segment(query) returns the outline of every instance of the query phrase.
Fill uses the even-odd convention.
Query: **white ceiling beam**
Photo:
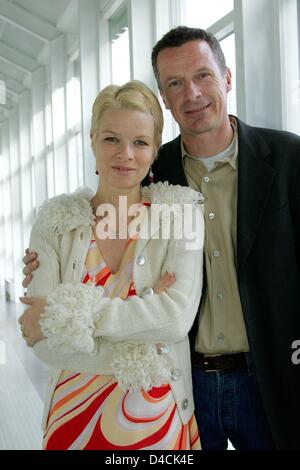
[[[6,107],[0,104],[0,110],[1,110],[3,114],[7,114],[10,109],[12,109],[12,106],[8,107]]]
[[[0,56],[4,61],[14,65],[20,69],[24,72],[32,72],[40,66],[34,59],[26,54],[15,49],[2,42],[0,45]]]
[[[14,102],[19,99],[19,94],[12,90],[11,89],[11,88],[6,87],[6,94],[7,94],[9,99],[13,99]]]
[[[3,21],[0,28],[0,41],[2,37],[4,32],[6,23]]]
[[[44,42],[48,42],[59,36],[60,32],[51,24],[41,19],[29,12],[25,9],[15,4],[11,3],[6,0],[0,0],[0,18],[30,34],[36,38]]]
[[[20,81],[16,80],[8,75],[1,72],[0,73],[0,80],[2,80],[4,82],[5,86],[9,87],[11,90],[17,93],[21,93],[22,92],[24,88],[24,84]]]

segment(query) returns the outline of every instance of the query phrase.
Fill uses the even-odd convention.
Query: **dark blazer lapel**
[[[183,166],[182,162],[181,149],[181,136],[179,135],[176,139],[166,144],[162,145],[160,151],[160,155],[157,161],[153,165],[153,171],[154,175],[159,175],[159,177],[156,181],[167,181],[171,184],[178,184],[184,186],[189,186],[185,175]]]
[[[241,273],[245,264],[261,222],[262,217],[267,205],[269,199],[274,177],[276,172],[266,161],[266,156],[270,154],[269,148],[257,129],[248,126],[238,120],[238,142],[239,146],[238,157],[238,191],[237,214],[237,259],[238,273]]]

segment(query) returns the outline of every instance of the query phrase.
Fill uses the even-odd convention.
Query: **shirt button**
[[[218,341],[224,341],[225,337],[222,333],[218,335],[217,338]]]
[[[222,298],[224,297],[222,292],[218,292],[217,294],[217,298],[220,300],[224,299]]]
[[[203,178],[205,183],[208,183],[210,180],[211,179],[207,176],[206,176]]]
[[[153,295],[154,293],[154,292],[153,288],[149,287],[146,287],[142,290],[141,295],[142,297],[146,295]]]
[[[188,407],[188,399],[186,398],[183,400],[182,401],[181,406],[183,410],[186,410]]]
[[[214,250],[213,252],[213,256],[215,257],[219,257],[220,254],[218,250]]]
[[[215,218],[215,214],[213,213],[209,213],[208,216],[209,219],[212,220]]]
[[[144,256],[143,255],[139,255],[137,258],[137,264],[138,266],[142,266],[144,265],[146,261]]]

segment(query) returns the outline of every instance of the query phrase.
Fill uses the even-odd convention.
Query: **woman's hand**
[[[34,344],[44,338],[39,322],[40,319],[46,305],[46,300],[44,299],[32,297],[19,297],[22,303],[30,306],[21,316],[18,321],[21,326],[22,335],[26,342],[28,346],[32,347]]]
[[[156,294],[158,294],[164,291],[168,288],[172,286],[176,280],[175,274],[166,272],[156,283],[153,289]]]
[[[23,261],[25,265],[24,270],[23,268],[23,273],[25,276],[24,280],[23,278],[22,287],[27,288],[30,283],[31,282],[33,277],[32,272],[38,268],[39,264],[39,262],[37,258],[37,253],[35,252],[29,252],[29,251],[28,247],[25,252],[25,256],[23,257]]]

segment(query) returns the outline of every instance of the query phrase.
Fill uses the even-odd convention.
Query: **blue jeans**
[[[258,388],[257,381],[247,354],[248,369],[229,372],[205,372],[197,365],[193,365],[193,381],[195,404],[195,414],[199,429],[201,442],[203,450],[227,450],[228,438],[236,450],[275,449],[273,444]]]

